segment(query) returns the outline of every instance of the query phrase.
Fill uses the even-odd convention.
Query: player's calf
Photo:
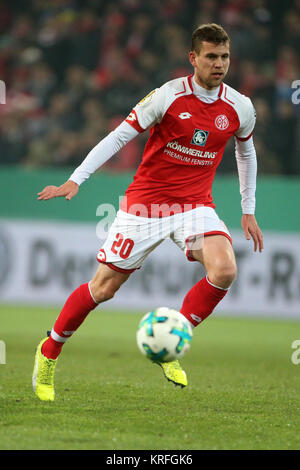
[[[59,355],[64,344],[80,326],[91,311],[100,303],[112,298],[120,286],[129,276],[115,271],[104,265],[100,265],[92,281],[78,287],[68,298],[53,327],[49,339],[42,345],[42,354],[47,358],[55,360]]]

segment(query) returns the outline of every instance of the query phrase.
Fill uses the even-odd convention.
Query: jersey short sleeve
[[[128,123],[138,131],[142,132],[151,127],[160,121],[162,117],[161,95],[162,95],[160,87],[153,90],[147,95],[133,108],[131,112],[126,119],[127,124]]]
[[[125,120],[128,123],[138,131],[142,132],[151,127],[161,122],[168,109],[176,99],[185,95],[192,94],[192,90],[189,88],[188,81],[188,77],[181,78],[177,78],[165,83],[160,88],[156,88],[147,95],[134,107],[129,115]]]
[[[240,128],[236,131],[235,136],[240,140],[247,140],[252,134],[255,126],[256,118],[256,113],[253,105],[251,101],[248,97],[243,96],[243,99],[240,101],[238,113],[240,122]]]

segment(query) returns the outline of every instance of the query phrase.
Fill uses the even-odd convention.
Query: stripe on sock
[[[50,335],[53,340],[57,342],[62,343],[66,342],[68,338],[66,336],[66,338],[59,335],[54,331],[54,329],[51,330],[51,335]]]

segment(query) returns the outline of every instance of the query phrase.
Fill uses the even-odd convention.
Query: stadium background
[[[232,59],[226,82],[251,98],[257,111],[257,123],[254,136],[258,159],[257,218],[265,237],[264,254],[253,254],[252,245],[244,240],[240,227],[241,208],[233,142],[228,144],[214,184],[214,193],[218,212],[232,233],[239,266],[239,278],[219,309],[220,314],[249,314],[300,318],[300,227],[299,208],[300,158],[300,117],[299,92],[292,86],[300,77],[299,39],[300,33],[300,0],[280,1],[254,0],[220,1],[213,0],[193,1],[174,0],[143,2],[138,0],[98,1],[0,1],[0,78],[6,84],[6,104],[0,104],[0,297],[2,303],[61,304],[78,283],[88,281],[97,266],[95,256],[101,242],[97,228],[101,218],[97,206],[110,202],[116,207],[141,159],[142,150],[148,136],[147,132],[130,143],[83,186],[78,197],[68,203],[64,199],[41,203],[36,200],[36,193],[48,184],[62,184],[94,145],[120,122],[143,96],[166,81],[192,72],[188,60],[191,32],[198,24],[212,21],[222,24],[231,37]],[[179,250],[166,241],[107,305],[113,308],[147,309],[164,304],[178,308],[185,292],[200,275],[200,268],[193,263],[187,263]]]

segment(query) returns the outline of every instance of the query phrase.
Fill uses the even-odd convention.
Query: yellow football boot
[[[181,367],[178,360],[174,360],[176,361],[166,362],[157,362],[158,365],[160,365],[167,380],[172,382],[176,385],[183,387],[187,386],[188,382],[187,381],[187,377],[185,372]]]
[[[54,389],[54,376],[55,368],[57,363],[57,359],[49,359],[44,356],[41,351],[42,346],[48,338],[43,338],[37,347],[36,351],[34,367],[32,379],[33,390],[40,400],[45,401],[54,401],[55,394]]]

